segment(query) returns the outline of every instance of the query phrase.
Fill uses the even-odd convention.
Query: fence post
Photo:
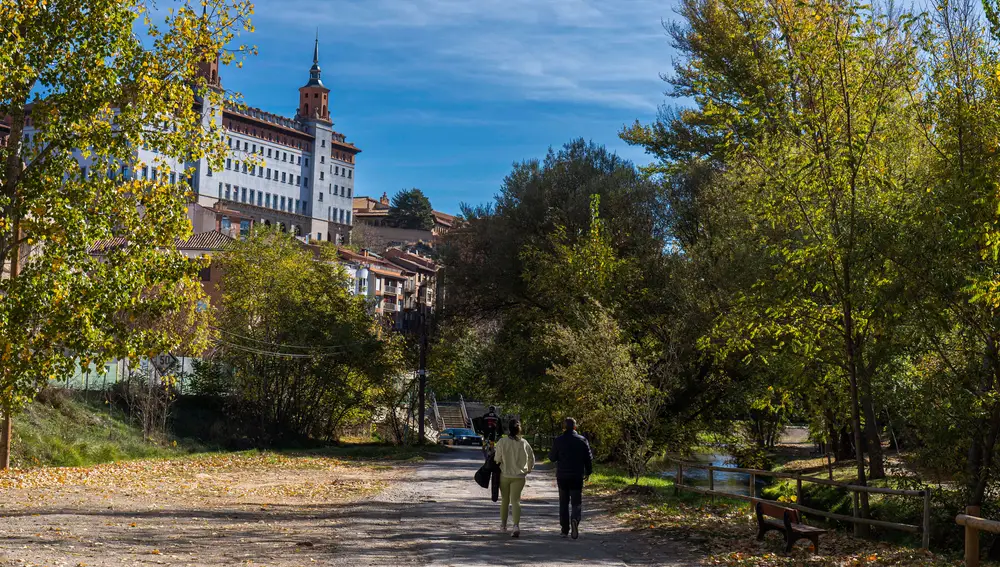
[[[675,479],[675,496],[679,496],[680,492],[680,487],[683,482],[683,465],[678,461],[677,468],[677,473]]]
[[[830,453],[827,453],[826,458],[827,456],[827,466],[828,470],[829,480],[833,480],[833,470],[831,457]]]
[[[859,517],[859,507],[860,509],[859,495],[856,491],[851,491],[852,495],[852,515],[855,519]],[[853,529],[855,537],[861,537],[861,525],[855,522],[853,525]]]
[[[752,499],[756,499],[756,476],[754,473],[750,473],[750,495]],[[754,504],[751,500],[751,507],[754,508]]]
[[[966,567],[978,567],[980,559],[979,540],[979,534],[977,529],[966,523],[965,530],[965,563]],[[981,514],[981,510],[979,506],[967,506],[965,515],[977,517]]]
[[[797,490],[796,495],[796,501],[799,505],[803,505],[802,490],[802,478],[800,473],[796,479],[797,483],[796,490]]]
[[[713,504],[715,501],[715,495],[714,493],[715,489],[714,484],[715,486],[714,477],[714,467],[710,466],[708,468],[709,485],[710,499]]]
[[[926,487],[923,493],[923,505],[922,548],[926,550],[929,549],[930,537],[930,518],[931,496],[931,489]]]

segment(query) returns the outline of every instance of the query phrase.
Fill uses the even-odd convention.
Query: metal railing
[[[437,425],[438,430],[443,430],[444,428],[443,421],[440,415],[439,408],[437,403],[435,394],[432,392],[430,392],[430,396],[432,404],[432,409],[436,427]]]
[[[399,295],[400,291],[400,288],[396,286],[392,286],[386,285],[383,290],[383,294],[394,295]]]
[[[752,502],[760,499],[756,497],[756,477],[780,478],[796,480],[796,503],[781,502],[779,505],[805,513],[854,524],[856,533],[859,525],[867,525],[907,532],[922,534],[922,548],[928,549],[930,541],[930,511],[931,489],[915,490],[895,489],[856,485],[799,474],[730,467],[721,467],[671,459],[676,465],[675,494],[682,490],[708,495],[747,500]],[[860,517],[859,497],[861,493],[919,497],[923,499],[922,525],[915,525]],[[812,508],[801,505],[803,493],[803,482],[843,488],[852,493],[852,515],[849,516]],[[750,496],[746,495],[715,490],[714,471],[745,474],[749,475]],[[709,489],[683,485],[684,472],[685,468],[708,470]]]
[[[472,428],[473,424],[468,412],[465,402],[464,397],[460,394],[460,408],[464,423],[466,427]]]
[[[996,534],[1000,532],[1000,522],[979,517],[981,511],[979,506],[970,506],[966,508],[965,514],[961,514],[956,517],[956,523],[965,528],[965,546],[964,550],[966,567],[978,567],[980,563],[979,531],[983,531]]]

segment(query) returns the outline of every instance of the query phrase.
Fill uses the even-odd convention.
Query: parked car
[[[463,428],[449,428],[444,430],[440,433],[438,438],[440,444],[453,445],[468,445],[481,446],[482,442],[482,438],[474,430]]]

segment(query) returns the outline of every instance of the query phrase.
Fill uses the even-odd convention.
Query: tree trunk
[[[968,506],[981,506],[984,500],[998,435],[1000,431],[1000,404],[994,403],[988,417],[982,417],[977,420],[968,455],[967,466],[969,497]],[[996,382],[998,364],[997,341],[992,337],[987,343],[983,359],[982,377],[979,390],[984,397],[990,393]]]
[[[861,402],[865,419],[865,432],[869,457],[870,479],[885,479],[885,469],[878,424],[872,399],[871,381],[869,376],[863,375],[861,382]]]
[[[863,444],[861,421],[861,410],[859,400],[859,357],[856,351],[857,346],[854,339],[853,324],[853,314],[849,303],[845,303],[843,310],[844,322],[845,352],[849,378],[852,413],[852,427],[854,435],[855,453],[857,468],[857,483],[861,486],[867,486],[864,455],[862,450]],[[862,518],[869,518],[869,500],[866,491],[859,494],[861,507],[860,514]],[[867,537],[870,532],[869,526],[862,524],[855,524],[855,534],[860,537]]]

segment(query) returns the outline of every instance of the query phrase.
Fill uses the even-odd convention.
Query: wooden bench
[[[815,552],[819,551],[819,536],[827,532],[826,530],[809,526],[801,522],[801,518],[797,510],[787,508],[768,502],[758,500],[754,502],[759,531],[757,536],[757,540],[763,540],[767,532],[773,530],[781,532],[785,535],[786,542],[785,553],[790,552],[795,542],[801,539],[808,539],[813,543]]]

